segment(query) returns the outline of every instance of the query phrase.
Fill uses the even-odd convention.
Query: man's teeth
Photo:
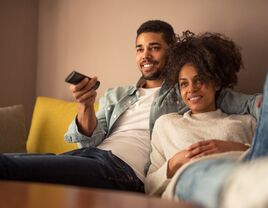
[[[154,65],[152,64],[145,64],[143,65],[146,69],[146,67],[152,67]]]
[[[200,99],[198,98],[201,98],[201,96],[200,96],[196,97],[193,97],[188,100],[193,101]]]

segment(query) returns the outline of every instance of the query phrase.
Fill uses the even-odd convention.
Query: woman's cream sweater
[[[210,112],[197,114],[191,114],[191,110],[187,112],[182,116],[176,113],[167,114],[162,116],[157,120],[153,131],[151,145],[152,143],[152,151],[150,157],[151,163],[145,183],[145,189],[148,194],[153,195],[161,195],[165,190],[170,181],[167,177],[167,162],[174,154],[187,148],[192,144],[202,140],[217,139],[217,140],[234,141],[244,143],[251,143],[256,125],[255,119],[249,115],[228,115],[219,110]]]

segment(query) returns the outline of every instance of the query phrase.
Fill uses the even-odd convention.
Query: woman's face
[[[198,74],[196,69],[193,65],[189,64],[185,64],[182,68],[179,74],[178,79],[178,80],[180,91],[181,96],[185,104],[189,107],[193,114],[198,113],[202,113],[216,110],[215,99],[215,95],[217,90],[215,86],[212,82],[203,82],[203,81]]]

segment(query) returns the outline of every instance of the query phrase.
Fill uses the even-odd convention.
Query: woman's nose
[[[198,86],[194,83],[190,83],[188,87],[188,91],[190,92],[194,92],[198,90]]]

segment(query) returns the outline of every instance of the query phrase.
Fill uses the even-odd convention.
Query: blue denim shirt
[[[128,86],[126,87],[119,87],[108,89],[100,100],[99,110],[96,115],[97,117],[97,126],[90,137],[84,135],[79,132],[76,123],[76,119],[73,120],[69,127],[69,128],[64,137],[67,142],[78,143],[82,147],[97,146],[112,133],[115,123],[118,119],[133,103],[137,102],[139,95],[138,87],[132,86]],[[175,112],[182,114],[188,110],[188,109],[183,102],[181,97],[176,87],[172,88],[168,87],[167,83],[164,82],[161,87],[159,94],[152,103],[150,113],[150,131],[151,133],[154,125],[157,118],[164,114]],[[248,95],[232,91],[231,89],[222,89],[217,99],[217,106],[222,109],[222,111],[228,114],[250,114],[257,118],[258,116],[258,110],[255,105],[256,95]]]

